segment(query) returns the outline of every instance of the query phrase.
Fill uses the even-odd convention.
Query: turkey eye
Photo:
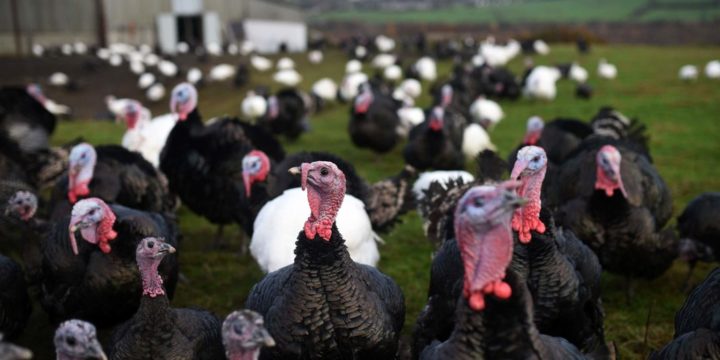
[[[531,161],[534,162],[540,161],[539,160],[539,156],[534,156],[536,157],[533,157]]]
[[[153,248],[155,244],[153,243],[155,242],[148,242],[147,246],[149,247],[147,248]]]
[[[483,199],[479,198],[475,198],[474,201],[474,205],[477,207],[482,207],[484,204]]]
[[[320,172],[322,176],[324,176],[328,175],[329,172],[327,168],[323,167]]]
[[[71,336],[66,338],[66,343],[70,346],[74,347],[75,346],[77,342],[75,338]]]

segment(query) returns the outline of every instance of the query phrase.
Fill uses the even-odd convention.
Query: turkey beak
[[[75,255],[78,255],[78,250],[77,241],[75,236],[75,232],[81,228],[82,228],[82,215],[77,217],[72,217],[69,226],[69,237],[72,250]]]
[[[528,165],[528,161],[526,160],[525,160],[517,159],[511,173],[511,179],[514,180],[520,180],[520,177],[525,170],[526,170]]]
[[[166,243],[162,243],[158,246],[160,246],[160,248],[156,256],[163,256],[169,253],[171,254],[176,252],[176,249],[172,246]]]
[[[93,358],[103,360],[108,360],[107,356],[106,355],[103,350],[101,345],[97,339],[93,339],[93,341],[89,345],[87,349],[87,357],[89,358]]]
[[[307,186],[307,172],[305,164],[304,164],[299,167],[295,167],[291,168],[288,170],[290,174],[296,175],[300,175],[301,177],[301,190],[305,190]]]
[[[524,198],[517,195],[515,191],[508,191],[506,190],[503,195],[504,197],[504,205],[509,209],[516,209],[521,207],[528,203],[528,200]]]
[[[273,338],[268,331],[264,328],[261,328],[259,332],[259,338],[257,342],[263,344],[267,347],[274,347],[276,344]]]

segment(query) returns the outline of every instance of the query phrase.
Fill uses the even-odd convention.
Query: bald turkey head
[[[601,190],[609,197],[613,196],[615,190],[619,190],[624,197],[627,198],[627,194],[623,183],[621,171],[621,163],[622,157],[619,151],[613,145],[604,145],[598,152],[596,156],[596,176],[595,189]]]
[[[88,322],[74,319],[61,323],[55,333],[54,342],[58,359],[97,359],[106,360],[107,358],[97,337],[95,326]]]
[[[163,286],[163,281],[157,270],[160,263],[165,256],[176,252],[175,248],[169,244],[167,244],[163,238],[147,237],[140,241],[136,249],[136,260],[142,278],[143,286],[143,295],[154,297],[165,295]]]
[[[265,181],[270,169],[270,161],[267,155],[263,152],[259,150],[253,150],[243,157],[242,164],[242,170],[243,181],[247,197],[250,198],[252,185],[257,182]]]
[[[5,215],[15,217],[23,221],[29,221],[35,214],[37,210],[38,202],[37,196],[31,192],[21,190],[12,195],[8,200],[5,210]]]
[[[197,108],[198,94],[196,88],[190,83],[185,82],[177,85],[173,90],[171,94],[170,105],[170,111],[178,115],[178,119],[182,121],[186,120],[188,115]]]
[[[222,335],[227,357],[230,360],[256,359],[261,347],[266,346],[271,347],[275,345],[275,341],[264,326],[264,320],[262,315],[250,310],[233,311],[224,321],[222,327]]]
[[[116,219],[115,215],[107,204],[102,200],[98,198],[89,198],[77,202],[73,207],[69,227],[69,236],[72,249],[75,255],[79,254],[75,234],[76,230],[80,230],[82,238],[89,243],[97,245],[103,253],[109,253],[111,249],[109,242],[113,240],[117,237],[117,233],[112,229]]]
[[[544,233],[545,229],[545,224],[539,219],[541,208],[541,191],[543,182],[547,168],[547,156],[542,148],[535,146],[525,146],[517,153],[517,158],[511,173],[511,179],[520,181],[521,185],[518,189],[518,194],[528,200],[527,205],[515,211],[512,221],[512,226],[513,230],[517,231],[519,239],[522,243],[528,243],[531,239],[530,231],[534,230],[540,233]]]
[[[445,112],[443,107],[437,106],[432,109],[429,119],[429,129],[435,132],[439,132],[443,130],[444,124],[444,116]]]
[[[345,196],[346,184],[345,174],[333,163],[326,161],[318,161],[311,163],[303,163],[299,168],[295,167],[288,170],[294,174],[301,174],[301,185],[303,190],[307,190],[311,214],[305,224],[304,228],[305,236],[309,239],[314,239],[316,234],[320,236],[323,240],[329,241],[332,235],[332,226]]]
[[[524,203],[524,199],[518,196],[515,190],[521,183],[514,181],[508,181],[498,185],[491,185],[477,186],[468,190],[459,201],[455,211],[454,224],[456,239],[460,250],[465,271],[463,293],[471,308],[477,311],[484,309],[485,305],[485,296],[491,294],[502,299],[507,299],[511,294],[510,286],[502,281],[505,276],[506,269],[512,259],[513,247],[513,240],[510,222],[514,210]]]
[[[139,122],[143,109],[142,105],[138,101],[132,100],[127,103],[127,105],[123,110],[122,117],[126,124],[128,129],[135,129]]]
[[[357,114],[365,114],[374,100],[374,96],[371,89],[369,84],[365,83],[361,85],[361,89],[359,94],[356,98],[354,102],[354,112]]]
[[[97,154],[93,146],[87,143],[81,143],[72,148],[69,157],[68,184],[68,198],[72,205],[77,201],[79,197],[85,196],[90,194],[89,185],[93,178],[97,158]]]
[[[527,124],[526,133],[523,142],[526,145],[536,145],[542,134],[544,127],[544,123],[542,119],[538,116],[533,116],[528,119]]]

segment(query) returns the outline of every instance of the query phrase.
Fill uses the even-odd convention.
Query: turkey
[[[613,64],[609,63],[606,59],[603,58],[598,61],[597,73],[600,78],[607,79],[615,79],[617,76],[617,71],[618,73],[617,67]]]
[[[486,129],[492,129],[503,119],[505,115],[501,107],[497,102],[487,99],[483,96],[479,96],[471,105],[469,110],[473,121],[478,123]]]
[[[261,315],[251,310],[242,310],[233,312],[227,316],[222,325],[222,330],[223,342],[228,360],[235,360],[258,359],[262,347],[271,347],[275,346],[275,341],[264,326],[264,321]]]
[[[296,255],[294,263],[269,274],[253,287],[244,307],[258,312],[265,318],[267,329],[274,337],[277,346],[262,351],[261,359],[310,358],[363,358],[394,359],[405,314],[404,298],[401,290],[393,280],[375,269],[352,261],[336,224],[335,220],[345,195],[345,176],[333,163],[318,161],[310,164],[306,163],[292,171],[301,174],[302,188],[307,190],[311,214],[298,236],[296,244]]]
[[[283,135],[290,140],[296,140],[301,134],[309,129],[309,121],[307,117],[307,111],[303,97],[299,91],[292,88],[286,88],[279,91],[274,95],[267,98],[267,110],[264,116],[260,118],[260,124],[270,129],[273,134]]]
[[[698,261],[706,261],[711,262],[716,260],[720,254],[720,225],[717,220],[720,215],[720,193],[716,192],[708,192],[699,195],[689,203],[677,219],[677,226],[680,238],[679,253],[680,258],[688,262],[690,269],[687,279],[688,282],[693,269]]]
[[[3,341],[3,336],[4,335],[0,334],[0,359],[5,360],[21,360],[30,359],[33,357],[33,353],[29,350],[15,345],[5,341]]]
[[[542,159],[531,161],[535,156],[534,151],[528,154],[529,159],[522,159],[515,165],[522,175],[513,186],[518,188],[518,194],[527,198],[527,206],[515,211],[513,218],[523,219],[522,223],[516,219],[511,220],[511,226],[534,222],[543,226],[545,230],[528,232],[531,236],[531,241],[519,239],[525,232],[515,233],[515,243],[511,268],[524,278],[532,294],[535,305],[535,324],[543,333],[566,338],[583,351],[602,358],[609,356],[604,340],[603,315],[600,297],[600,267],[596,256],[569,231],[555,226],[550,213],[544,209],[538,214],[534,210],[540,206],[539,191],[544,173]],[[455,208],[459,197],[472,185],[459,182],[443,184],[432,184],[420,206],[420,210],[426,220],[428,238],[444,241],[433,261],[429,294],[429,307],[419,317],[415,331],[414,348],[416,352],[429,344],[432,339],[446,340],[452,329],[451,317],[460,288],[458,284],[463,273],[457,243],[452,227],[453,219],[452,212]],[[494,172],[484,171],[478,177],[482,179]],[[485,162],[490,160],[486,153],[479,159]],[[505,168],[504,164],[494,164],[499,169]]]
[[[87,143],[81,143],[72,148],[70,153],[68,173],[59,180],[53,191],[52,219],[66,215],[69,211],[69,207],[81,199],[89,197],[97,197],[106,202],[116,203],[133,208],[153,212],[163,212],[175,210],[175,198],[170,195],[165,177],[139,154],[116,145],[108,145],[95,147]]]
[[[0,132],[5,133],[9,139],[15,142],[24,153],[31,153],[49,147],[49,138],[54,131],[57,121],[54,115],[47,111],[38,100],[37,100],[25,89],[17,87],[4,87],[0,89]]]
[[[26,280],[29,286],[35,285],[41,276],[41,266],[40,243],[46,228],[45,222],[37,219],[36,215],[39,204],[35,190],[22,182],[0,180],[0,240],[0,253],[17,256],[22,260]]]
[[[102,327],[113,325],[128,318],[137,310],[141,285],[134,259],[134,249],[142,238],[149,236],[162,237],[172,244],[177,245],[178,231],[174,221],[160,214],[145,212],[117,205],[108,205],[98,198],[88,198],[77,202],[72,209],[72,214],[54,223],[41,247],[43,258],[43,275],[41,287],[41,304],[54,322],[74,318],[84,319]],[[174,293],[178,275],[177,256],[173,255],[159,268],[170,295]],[[76,232],[81,233],[78,240]]]
[[[242,177],[242,158],[256,146],[276,160],[284,158],[284,152],[275,139],[260,128],[242,123],[235,119],[221,118],[206,126],[202,122],[197,107],[197,92],[191,84],[183,83],[174,88],[171,103],[171,111],[178,113],[179,120],[169,135],[160,157],[160,168],[168,177],[170,190],[179,196],[183,203],[196,213],[201,215],[214,224],[219,225],[215,246],[221,245],[223,225],[237,223],[246,231],[250,230],[252,218],[247,205]],[[250,139],[256,139],[255,145]]]
[[[362,148],[367,148],[377,153],[386,153],[393,149],[399,140],[399,136],[397,131],[400,125],[399,119],[397,113],[399,107],[396,101],[390,97],[373,90],[369,84],[367,83],[361,85],[360,92],[353,102],[348,130],[352,141],[355,146]]]
[[[72,114],[72,110],[69,106],[58,103],[47,97],[40,86],[36,84],[29,84],[26,89],[28,93],[33,97],[50,113],[55,116],[65,118],[69,118]]]
[[[523,92],[525,96],[534,99],[550,101],[555,99],[557,92],[556,82],[560,79],[561,75],[560,70],[554,67],[542,66],[537,66],[528,71],[528,74],[523,83]]]
[[[120,118],[124,120],[127,126],[127,130],[124,135],[121,143],[124,148],[139,153],[156,168],[158,168],[160,155],[169,134],[177,122],[177,116],[170,113],[152,118],[150,112],[137,101],[131,101],[120,114]]]
[[[433,273],[458,271],[462,273],[457,281],[440,285],[452,289],[456,296],[450,300],[452,312],[448,315],[455,318],[454,325],[450,319],[450,334],[444,339],[436,339],[420,352],[420,359],[533,358],[584,358],[578,349],[563,339],[542,336],[534,324],[532,298],[522,276],[509,267],[513,254],[513,238],[509,223],[514,210],[524,201],[511,190],[518,184],[505,183],[498,186],[479,186],[469,189],[458,202],[454,215],[454,232],[457,238],[454,254],[458,258],[453,267],[438,267],[438,257],[433,263]],[[432,296],[424,312],[432,311],[434,305]]]
[[[449,170],[464,169],[465,159],[462,150],[463,135],[466,124],[465,118],[460,114],[447,108],[436,106],[429,113],[425,121],[411,130],[408,142],[403,151],[405,162],[419,170],[425,170],[431,168],[439,170]]]
[[[720,311],[718,304],[720,297],[720,268],[715,268],[702,283],[691,292],[681,308],[675,315],[675,330],[674,339],[663,348],[650,355],[650,360],[659,360],[668,359],[679,360],[702,359],[714,359],[720,357],[720,326],[718,322]]]
[[[28,295],[24,272],[20,266],[13,260],[1,254],[0,255],[0,334],[4,334],[10,339],[14,339],[22,332],[26,325],[32,311],[30,299]]]
[[[146,237],[138,242],[135,252],[137,264],[142,279],[143,289],[139,307],[134,315],[115,329],[108,347],[109,358],[114,360],[169,359],[223,359],[225,354],[222,342],[220,321],[216,316],[206,310],[196,309],[177,309],[171,308],[163,286],[164,282],[157,269],[167,255],[175,252],[175,248],[160,238]]]
[[[543,119],[537,116],[533,116],[528,119],[526,133],[522,142],[508,157],[508,164],[515,164],[518,151],[524,147],[530,145],[542,148],[545,152],[547,159],[547,173],[543,185],[543,189],[550,187],[555,177],[558,167],[565,159],[570,154],[577,148],[584,139],[593,133],[593,131],[590,125],[579,120],[567,118],[557,118],[545,124]]]
[[[284,209],[307,209],[304,205],[306,201],[296,177],[291,177],[288,172],[290,168],[315,161],[332,161],[346,176],[346,196],[337,218],[339,228],[346,234],[346,245],[352,259],[357,262],[373,266],[378,262],[379,254],[376,242],[380,240],[374,231],[389,231],[397,221],[399,217],[410,209],[412,204],[410,184],[415,174],[415,170],[407,167],[398,174],[369,185],[357,175],[353,166],[335,155],[317,152],[303,152],[291,155],[271,170],[268,158],[258,151],[252,151],[243,160],[246,189],[250,194],[251,207],[257,208],[258,202],[262,206],[255,219],[250,248],[251,252],[263,271],[273,271],[292,263],[297,228],[301,227],[310,212],[299,210],[288,215]],[[273,199],[266,203],[261,202],[269,198]]]
[[[107,357],[103,350],[101,345],[97,338],[97,334],[95,326],[88,322],[75,319],[64,321],[59,325],[55,332],[54,339],[55,348],[58,360],[75,360],[96,359],[107,360]]]
[[[632,150],[621,141],[602,136],[592,136],[587,138],[563,164],[557,174],[557,178],[549,196],[557,207],[556,218],[559,223],[573,230],[597,255],[605,270],[631,278],[656,278],[668,269],[677,255],[676,239],[671,229],[663,230],[672,213],[672,202],[670,192],[665,183],[646,156]],[[632,289],[628,286],[628,297]]]

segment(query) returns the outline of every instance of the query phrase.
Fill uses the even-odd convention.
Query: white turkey
[[[180,54],[187,54],[190,49],[189,44],[186,43],[186,42],[180,41],[176,46],[176,51]]]
[[[131,72],[136,75],[140,75],[144,73],[145,71],[145,66],[143,62],[141,61],[131,61],[129,64]]]
[[[525,81],[523,92],[527,97],[534,99],[546,100],[550,101],[555,99],[557,92],[556,82],[560,79],[561,75],[560,70],[554,67],[542,66],[537,66],[532,69]]]
[[[243,100],[241,104],[241,109],[243,116],[252,120],[256,120],[266,114],[268,106],[268,101],[262,96],[258,94],[251,90],[247,94]]]
[[[470,106],[470,113],[473,121],[478,123],[487,129],[492,128],[503,119],[505,115],[502,109],[498,103],[483,96],[479,96]]]
[[[414,67],[418,74],[421,80],[432,82],[436,80],[437,76],[437,67],[435,62],[432,58],[428,57],[423,57],[418,59],[414,65]]]
[[[212,42],[214,43],[209,43],[206,47],[206,49],[207,53],[213,56],[221,56],[222,54],[222,47],[217,43]]]
[[[359,60],[355,59],[351,59],[346,63],[345,70],[346,74],[349,74],[358,73],[362,71],[362,64]]]
[[[604,79],[615,79],[617,76],[617,71],[618,73],[617,67],[613,64],[609,63],[606,59],[603,58],[599,60],[597,71],[598,76]]]
[[[402,77],[402,70],[399,65],[394,64],[385,68],[383,72],[383,77],[387,80],[391,82],[395,82],[399,81]]]
[[[189,70],[188,71],[186,75],[186,81],[190,83],[197,86],[202,82],[203,76],[202,70],[198,68],[194,67]]]
[[[384,54],[379,54],[374,57],[372,61],[372,66],[377,69],[384,69],[396,63],[396,55],[386,54],[382,53]]]
[[[404,94],[413,99],[417,99],[422,93],[422,87],[421,83],[417,80],[412,78],[409,78],[402,81],[398,87]]]
[[[32,53],[37,57],[42,57],[45,51],[45,49],[42,45],[38,44],[34,44],[32,47]]]
[[[264,57],[257,55],[253,55],[250,59],[251,66],[256,70],[262,72],[268,71],[272,66],[272,61]]]
[[[157,65],[157,67],[161,74],[167,77],[175,77],[178,73],[179,70],[177,65],[172,62],[168,60],[161,60]]]
[[[445,188],[450,181],[454,181],[461,180],[465,183],[472,183],[475,179],[473,175],[466,171],[460,170],[440,170],[436,171],[430,171],[421,173],[413,185],[412,191],[418,204],[425,197],[425,193],[433,182],[437,182]]]
[[[392,51],[395,47],[395,40],[384,35],[380,35],[375,38],[375,44],[377,48],[379,51],[384,53]]]
[[[276,69],[281,71],[284,70],[290,70],[295,68],[295,62],[290,58],[288,57],[279,58],[276,64]]]
[[[153,102],[157,102],[161,100],[165,97],[166,93],[166,89],[162,83],[156,83],[147,89],[146,93],[146,97],[149,101]]]
[[[273,80],[278,83],[285,86],[290,87],[294,87],[298,85],[302,81],[302,77],[296,70],[292,69],[285,70],[281,70],[277,72],[273,75]]]
[[[109,64],[114,67],[118,67],[122,65],[123,61],[123,59],[121,55],[117,54],[111,54],[109,58],[108,59]]]
[[[312,93],[316,95],[326,101],[331,101],[335,99],[337,95],[338,88],[336,83],[332,79],[328,78],[322,78],[315,82],[312,87]]]
[[[240,54],[244,56],[246,56],[250,54],[254,51],[255,51],[255,47],[253,43],[250,41],[246,40],[241,43],[240,48]]]
[[[517,41],[511,40],[505,45],[498,45],[487,42],[483,43],[480,48],[480,54],[488,65],[492,66],[504,66],[511,60],[521,52],[521,46]]]
[[[67,86],[70,82],[70,78],[65,73],[59,72],[54,72],[48,79],[48,83],[53,86],[58,87],[63,87]]]
[[[236,68],[229,64],[223,63],[225,64],[220,64],[213,67],[210,71],[208,75],[209,80],[214,81],[226,81],[231,79],[235,77],[236,73]]]
[[[311,50],[308,54],[308,59],[310,63],[314,64],[318,64],[322,62],[324,58],[324,57],[323,53],[319,50]]]
[[[239,48],[237,44],[232,43],[227,46],[227,53],[230,55],[234,55],[232,56],[238,55],[239,51]]]
[[[146,66],[157,66],[160,61],[160,57],[154,53],[150,53],[145,56],[143,60]]]
[[[250,252],[264,272],[271,272],[293,263],[294,258],[295,242],[299,232],[310,215],[310,209],[307,205],[307,194],[300,188],[293,188],[286,191],[281,195],[265,204],[257,216],[254,223],[254,231],[250,245]],[[355,262],[368,265],[375,266],[380,257],[377,246],[378,237],[372,230],[370,219],[361,200],[346,194],[337,216],[336,223],[339,230],[342,234],[351,257]]]
[[[425,121],[425,112],[422,108],[410,105],[406,105],[397,110],[397,114],[400,121],[400,125],[397,130],[399,135],[403,137],[407,137],[412,129]]]
[[[122,146],[129,150],[134,151],[139,153],[157,169],[159,166],[160,154],[165,144],[167,137],[177,122],[177,115],[170,113],[152,118],[150,111],[142,106],[138,101],[130,100],[119,116],[127,124],[127,129],[122,139]]]
[[[568,77],[577,83],[581,84],[586,82],[589,76],[588,71],[584,68],[575,62],[573,62],[570,67]]]
[[[685,65],[680,68],[680,69],[678,73],[679,78],[686,81],[691,80],[696,80],[698,77],[698,70],[696,66],[694,65]]]
[[[138,87],[143,90],[148,88],[153,85],[156,81],[156,77],[154,74],[147,72],[148,73],[143,73],[138,79]]]
[[[720,60],[712,60],[707,63],[705,67],[705,76],[711,79],[720,79]]]

